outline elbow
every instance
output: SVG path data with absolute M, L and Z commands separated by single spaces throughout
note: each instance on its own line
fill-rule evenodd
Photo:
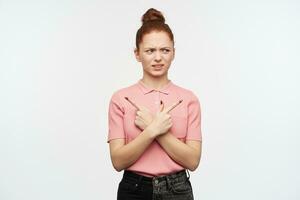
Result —
M 113 164 L 114 169 L 118 172 L 122 171 L 123 169 L 121 167 L 114 165 Z
M 202 153 L 201 149 L 201 145 L 199 146 L 196 147 L 198 148 L 193 149 L 193 152 L 189 153 L 188 159 L 189 158 L 187 163 L 189 163 L 188 166 L 186 166 L 187 169 L 191 171 L 195 171 L 198 167 L 199 166 Z
M 116 160 L 112 159 L 112 164 L 115 170 L 118 172 L 122 171 L 124 168 L 125 167 L 121 167 L 123 166 L 118 162 Z
M 125 169 L 126 168 L 124 164 L 124 163 L 121 162 L 123 161 L 116 156 L 112 156 L 111 158 L 112 164 L 114 168 L 117 172 L 119 172 Z
M 122 148 L 120 147 L 116 147 L 115 145 L 115 147 L 110 149 L 110 154 L 111 162 L 113 166 L 114 169 L 118 172 L 119 172 L 125 169 L 126 167 L 126 158 L 123 154 Z
M 194 159 L 192 163 L 188 166 L 188 169 L 191 171 L 195 171 L 198 167 L 200 163 L 200 157 L 197 157 L 197 159 Z
M 195 163 L 191 165 L 187 168 L 191 171 L 194 171 L 198 168 L 199 164 L 200 163 Z

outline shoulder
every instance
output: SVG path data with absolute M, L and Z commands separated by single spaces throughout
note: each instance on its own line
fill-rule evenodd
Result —
M 131 84 L 131 85 L 121 88 L 118 89 L 113 92 L 111 96 L 111 101 L 119 102 L 121 101 L 121 97 L 124 96 L 128 95 L 129 94 L 135 90 L 136 88 L 136 84 Z
M 198 96 L 191 90 L 178 85 L 173 83 L 173 87 L 176 92 L 177 94 L 178 92 L 178 95 L 182 97 L 188 101 L 190 102 L 191 101 L 199 101 Z

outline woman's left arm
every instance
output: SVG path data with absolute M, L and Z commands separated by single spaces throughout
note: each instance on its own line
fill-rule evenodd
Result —
M 201 125 L 201 115 L 200 104 L 196 96 L 192 96 L 190 103 L 188 105 L 188 123 L 187 138 L 185 142 L 182 141 L 176 137 L 169 131 L 155 138 L 156 140 L 171 158 L 176 162 L 185 168 L 191 170 L 189 171 L 194 171 L 198 166 L 200 162 L 201 155 L 202 149 L 202 141 L 200 123 Z M 141 108 L 137 114 L 137 118 L 140 123 L 135 124 L 142 129 L 148 126 L 151 121 L 152 121 L 152 117 L 150 111 L 146 108 Z M 200 137 L 198 136 L 200 132 Z
M 191 170 L 189 171 L 194 171 L 198 166 L 200 162 L 202 147 L 202 143 L 201 141 L 193 140 L 187 140 L 186 143 L 178 139 L 173 135 L 169 132 L 167 132 L 167 133 L 157 137 L 156 138 L 157 141 L 172 159 L 185 168 Z

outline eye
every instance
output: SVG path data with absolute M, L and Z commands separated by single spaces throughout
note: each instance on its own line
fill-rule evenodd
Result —
M 147 49 L 149 50 L 144 51 L 149 54 L 152 53 L 153 53 L 154 50 L 152 49 Z
M 168 49 L 162 49 L 163 53 L 169 53 L 171 51 Z

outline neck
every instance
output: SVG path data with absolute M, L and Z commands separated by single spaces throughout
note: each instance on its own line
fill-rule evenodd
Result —
M 141 80 L 145 85 L 151 88 L 158 89 L 160 89 L 169 83 L 170 80 L 169 80 L 167 76 L 161 77 L 151 77 L 143 76 L 143 78 Z

